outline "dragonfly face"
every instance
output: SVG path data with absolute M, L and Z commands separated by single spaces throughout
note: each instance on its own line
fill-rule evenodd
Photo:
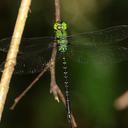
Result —
M 54 24 L 55 35 L 56 41 L 57 42 L 59 46 L 58 45 L 58 50 L 63 53 L 67 51 L 67 46 L 68 42 L 67 39 L 67 34 L 66 30 L 67 28 L 67 24 L 64 22 L 61 23 L 57 22 Z

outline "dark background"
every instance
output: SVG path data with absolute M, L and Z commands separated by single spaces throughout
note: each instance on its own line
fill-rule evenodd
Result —
M 71 87 L 70 93 L 71 93 L 72 106 L 74 114 L 76 118 L 79 128 L 128 128 L 128 113 L 127 109 L 121 111 L 117 111 L 114 106 L 115 99 L 127 90 L 128 80 L 128 63 L 127 61 L 116 64 L 104 65 L 99 65 L 94 63 L 88 64 L 83 64 L 72 61 L 69 60 L 69 71 Z M 14 111 L 9 110 L 9 108 L 12 104 L 15 97 L 23 91 L 31 82 L 37 75 L 14 75 L 11 82 L 9 91 L 1 123 L 0 128 L 54 128 L 67 128 L 67 123 L 65 109 L 62 103 L 58 103 L 54 100 L 53 96 L 49 94 L 50 78 L 49 73 L 46 73 L 36 85 L 30 91 L 22 100 L 16 107 Z M 128 24 L 128 0 L 65 0 L 61 0 L 61 10 L 62 20 L 68 23 L 69 33 L 74 33 L 97 30 L 102 28 L 106 28 L 112 26 L 124 24 Z M 54 11 L 54 0 L 32 0 L 31 11 L 29 14 L 24 33 L 24 37 L 48 36 L 53 35 Z M 20 5 L 20 0 L 5 0 L 0 2 L 0 38 L 10 37 L 12 34 L 16 19 L 19 5 Z M 61 85 L 61 89 L 64 90 L 63 83 L 62 84 L 63 74 L 61 65 L 58 61 L 57 66 L 56 74 L 57 80 L 58 85 Z

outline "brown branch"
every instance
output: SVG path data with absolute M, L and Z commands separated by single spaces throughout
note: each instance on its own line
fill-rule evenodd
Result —
M 3 110 L 9 88 L 9 84 L 14 70 L 14 66 L 16 65 L 16 59 L 19 48 L 20 42 L 24 28 L 27 17 L 27 16 L 31 2 L 31 0 L 22 0 L 21 3 L 19 10 L 17 19 L 12 38 L 9 50 L 7 56 L 6 61 L 0 83 L 0 121 L 1 119 Z
M 51 77 L 50 92 L 51 93 L 53 93 L 54 97 L 54 99 L 58 101 L 59 103 L 60 99 L 64 104 L 66 108 L 66 101 L 64 96 L 61 90 L 57 84 L 56 85 L 55 65 L 56 59 L 57 49 L 56 42 L 54 42 L 53 47 L 52 55 L 50 60 L 47 64 L 43 71 L 35 78 L 37 79 L 34 79 L 32 83 L 20 94 L 22 95 L 20 95 L 15 99 L 14 103 L 11 108 L 11 109 L 15 109 L 14 108 L 16 105 L 25 95 L 40 78 L 48 69 L 50 69 Z M 60 0 L 55 0 L 55 17 L 56 21 L 60 22 L 61 21 L 60 14 Z M 71 123 L 72 127 L 72 128 L 76 128 L 77 126 L 74 116 L 72 115 Z
M 52 92 L 55 98 L 55 101 L 56 99 L 59 103 L 59 97 L 64 104 L 66 108 L 66 101 L 64 96 L 60 89 L 56 83 L 55 74 L 55 64 L 56 58 L 57 48 L 55 44 L 54 43 L 54 48 L 55 52 L 54 50 L 52 55 L 53 55 L 52 59 L 54 60 L 51 60 L 52 64 L 51 69 L 50 67 L 51 75 L 51 87 L 50 92 Z M 61 22 L 61 16 L 60 13 L 61 15 L 60 10 L 60 0 L 55 0 L 55 18 L 56 22 Z M 72 115 L 71 122 L 71 128 L 76 128 L 77 126 L 77 124 L 73 115 L 72 113 L 71 117 Z
M 121 110 L 122 110 L 128 107 L 128 91 L 125 92 L 125 93 L 118 98 L 116 100 L 114 104 L 116 108 L 116 109 Z
M 34 85 L 37 85 L 35 83 L 38 81 L 49 68 L 50 63 L 48 63 L 44 69 L 32 82 L 19 96 L 15 98 L 13 105 L 9 108 L 11 109 L 12 111 L 19 102 L 26 94 Z
M 61 21 L 60 10 L 60 0 L 55 0 L 55 18 L 56 22 L 60 22 Z
M 10 108 L 12 111 L 19 102 L 26 94 L 35 84 L 44 74 L 48 69 L 50 69 L 51 75 L 51 80 L 50 89 L 50 93 L 53 93 L 54 97 L 54 99 L 58 101 L 59 103 L 60 99 L 64 104 L 66 108 L 66 103 L 65 98 L 61 90 L 57 84 L 56 85 L 56 80 L 55 75 L 56 77 L 55 72 L 55 67 L 56 55 L 57 51 L 56 47 L 56 43 L 54 43 L 52 54 L 50 61 L 48 62 L 46 66 L 43 70 L 32 82 L 18 97 L 16 97 L 13 104 Z M 72 114 L 72 128 L 76 128 L 77 126 L 74 116 Z
M 57 51 L 56 44 L 55 42 L 54 44 L 51 60 L 51 64 L 50 68 L 51 76 L 51 85 L 50 83 L 51 87 L 50 85 L 51 89 L 50 87 L 50 93 L 53 93 L 55 100 L 57 100 L 59 103 L 59 99 L 62 101 L 66 108 L 66 101 L 64 96 L 61 90 L 57 84 L 56 85 L 56 80 L 55 75 L 56 77 L 55 73 L 55 69 L 56 55 Z M 76 128 L 77 126 L 75 119 L 72 113 L 71 123 L 72 127 L 72 128 Z

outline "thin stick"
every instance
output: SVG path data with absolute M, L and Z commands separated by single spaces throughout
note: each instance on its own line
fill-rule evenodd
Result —
M 50 61 L 54 63 L 52 63 L 52 67 L 50 67 L 51 75 L 51 88 L 50 92 L 53 92 L 53 94 L 55 98 L 55 100 L 59 101 L 59 99 L 60 98 L 64 104 L 66 108 L 66 102 L 65 98 L 63 94 L 56 83 L 56 79 L 55 78 L 56 74 L 55 76 L 55 66 L 56 58 L 57 48 L 55 44 L 54 46 L 54 50 L 56 51 L 53 51 L 53 58 L 52 56 L 53 61 Z M 60 0 L 55 0 L 55 18 L 56 22 L 61 22 L 61 18 L 60 7 Z M 71 128 L 76 128 L 77 126 L 77 124 L 73 115 L 74 114 L 71 114 L 72 118 L 71 119 Z M 58 95 L 59 97 L 58 99 Z
M 50 93 L 53 93 L 54 97 L 54 99 L 58 101 L 59 103 L 59 99 L 62 101 L 66 108 L 66 101 L 64 96 L 61 90 L 57 84 L 56 85 L 55 70 L 55 62 L 57 49 L 56 48 L 56 43 L 55 43 L 53 48 L 51 60 L 48 62 L 46 66 L 43 70 L 32 82 L 18 97 L 16 97 L 13 104 L 10 108 L 12 110 L 14 110 L 15 107 L 19 102 L 26 94 L 34 85 L 36 85 L 35 83 L 43 76 L 46 71 L 50 68 L 51 76 Z M 73 128 L 76 128 L 77 126 L 76 121 L 75 123 L 75 119 L 72 113 L 72 124 Z
M 59 22 L 61 21 L 60 10 L 60 0 L 55 0 L 55 20 Z
M 19 10 L 17 19 L 12 38 L 9 50 L 7 56 L 6 61 L 0 83 L 0 121 L 1 119 L 3 110 L 9 88 L 9 84 L 14 70 L 14 66 L 16 65 L 16 59 L 19 48 L 20 42 L 24 28 L 27 17 L 27 16 L 31 2 L 31 0 L 22 0 Z
M 121 110 L 128 108 L 128 91 L 126 91 L 126 92 L 116 99 L 115 103 L 114 104 L 116 108 L 116 109 Z
M 66 101 L 64 96 L 61 90 L 58 85 L 57 86 L 55 75 L 56 77 L 55 73 L 55 69 L 56 55 L 57 51 L 56 44 L 55 42 L 52 54 L 51 63 L 50 71 L 51 73 L 51 86 L 50 93 L 53 93 L 55 100 L 57 100 L 59 103 L 59 98 L 63 103 L 66 108 Z M 77 124 L 73 115 L 74 114 L 71 114 L 72 118 L 71 119 L 71 126 L 72 128 L 76 128 L 77 126 Z
M 35 83 L 39 80 L 48 69 L 49 67 L 49 62 L 44 69 L 32 82 L 17 98 L 16 97 L 13 104 L 10 108 L 12 111 L 14 109 L 17 104 L 18 102 L 19 104 L 19 102 L 26 94 L 34 85 L 37 85 Z
M 54 97 L 54 99 L 58 101 L 58 103 L 60 99 L 64 104 L 66 108 L 66 101 L 64 96 L 61 90 L 57 84 L 56 85 L 55 65 L 56 60 L 57 48 L 56 43 L 54 43 L 53 46 L 52 55 L 50 60 L 47 64 L 45 68 L 43 70 L 33 81 L 15 100 L 14 103 L 11 108 L 11 109 L 15 109 L 14 108 L 25 95 L 40 78 L 49 68 L 50 70 L 51 76 L 50 93 L 53 93 Z M 55 0 L 55 17 L 56 21 L 60 21 L 61 17 L 60 19 L 60 0 Z M 72 128 L 76 128 L 77 126 L 76 121 L 75 123 L 75 119 L 72 113 Z

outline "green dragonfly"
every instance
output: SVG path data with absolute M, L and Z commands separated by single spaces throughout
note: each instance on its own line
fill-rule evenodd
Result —
M 66 93 L 65 93 L 67 109 L 67 115 L 69 120 L 71 120 L 71 109 L 70 105 L 69 88 L 66 67 L 67 69 L 66 62 L 66 58 L 68 58 L 81 63 L 90 63 L 94 61 L 92 60 L 97 60 L 97 63 L 114 63 L 122 61 L 128 59 L 128 25 L 124 25 L 116 26 L 105 29 L 98 31 L 85 33 L 81 33 L 68 36 L 67 33 L 67 24 L 64 22 L 58 23 L 60 22 L 56 22 L 54 25 L 55 36 L 51 37 L 51 36 L 44 37 L 22 38 L 22 40 L 20 48 L 17 59 L 17 65 L 16 65 L 14 73 L 19 74 L 32 74 L 41 72 L 49 60 L 50 60 L 51 54 L 53 48 L 53 44 L 56 40 L 58 51 L 58 58 L 62 58 L 64 73 L 65 83 L 64 81 L 65 87 Z M 12 38 L 5 38 L 0 40 L 0 64 L 1 62 L 0 69 L 2 72 L 3 68 L 5 57 L 9 47 L 9 43 L 11 39 Z

